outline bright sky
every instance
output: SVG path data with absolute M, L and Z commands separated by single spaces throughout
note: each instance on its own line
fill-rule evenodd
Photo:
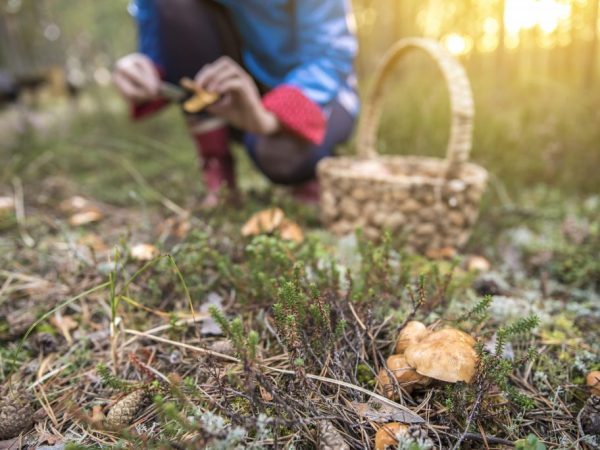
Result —
M 568 42 L 571 37 L 567 34 L 561 37 L 560 32 L 554 39 L 550 36 L 567 27 L 561 26 L 567 24 L 572 12 L 572 5 L 570 0 L 506 0 L 506 8 L 504 17 L 506 29 L 506 44 L 508 48 L 513 48 L 519 45 L 521 31 L 537 28 L 542 32 L 542 38 L 539 43 L 542 46 L 552 47 L 558 44 L 562 45 Z M 468 54 L 476 44 L 478 51 L 494 51 L 498 45 L 498 36 L 499 24 L 497 18 L 489 17 L 482 22 L 483 35 L 478 42 L 474 43 L 472 38 L 458 33 L 451 33 L 442 37 L 442 41 L 451 52 L 458 55 Z M 575 0 L 573 1 L 585 2 L 585 0 Z

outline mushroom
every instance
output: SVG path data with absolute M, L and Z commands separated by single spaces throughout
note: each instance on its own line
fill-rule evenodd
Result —
M 281 223 L 278 228 L 280 238 L 284 240 L 291 241 L 298 243 L 302 243 L 304 239 L 304 234 L 300 226 L 296 223 L 288 219 L 284 219 Z
M 477 363 L 477 354 L 474 348 L 475 340 L 467 334 L 455 329 L 444 329 L 431 334 L 420 342 L 410 345 L 405 352 L 406 362 L 420 374 L 434 379 L 453 383 L 458 381 L 471 382 L 475 374 Z
M 441 340 L 452 341 L 457 341 L 465 343 L 471 346 L 475 346 L 476 340 L 470 335 L 464 332 L 457 329 L 451 328 L 445 328 L 431 333 L 419 342 L 428 342 Z
M 255 236 L 264 233 L 271 233 L 277 229 L 285 219 L 284 212 L 279 208 L 273 208 L 260 211 L 254 214 L 243 226 L 241 232 L 243 236 Z
M 382 368 L 379 372 L 377 378 L 379 390 L 388 398 L 393 399 L 397 397 L 396 383 L 390 377 L 390 372 L 394 376 L 399 386 L 409 393 L 415 388 L 425 386 L 429 384 L 431 380 L 427 377 L 419 374 L 407 363 L 404 355 L 391 355 L 386 362 L 386 368 Z
M 485 258 L 481 256 L 473 255 L 467 259 L 467 270 L 470 272 L 489 272 L 491 269 L 491 263 Z
M 382 368 L 379 372 L 377 376 L 377 382 L 380 392 L 388 398 L 392 399 L 396 398 L 396 391 L 394 387 L 394 384 L 390 378 L 386 369 Z
M 429 384 L 429 378 L 420 374 L 412 367 L 407 362 L 404 355 L 391 355 L 386 362 L 387 368 L 391 371 L 401 387 L 403 387 L 407 392 L 411 392 L 415 387 Z
M 420 341 L 431 333 L 422 322 L 416 321 L 410 321 L 403 327 L 398 336 L 396 341 L 395 352 L 397 354 L 402 354 L 406 349 L 409 345 Z
M 586 380 L 587 384 L 590 388 L 592 395 L 600 396 L 600 371 L 593 371 L 587 374 Z
M 375 446 L 376 450 L 385 450 L 389 446 L 393 446 L 394 448 L 399 444 L 399 439 L 408 434 L 409 425 L 393 422 L 385 424 L 377 430 L 375 438 Z

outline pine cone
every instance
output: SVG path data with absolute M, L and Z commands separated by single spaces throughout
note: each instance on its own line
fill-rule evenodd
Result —
M 134 419 L 145 404 L 148 398 L 147 390 L 139 389 L 132 392 L 114 404 L 107 415 L 105 421 L 105 425 L 110 428 L 120 428 L 128 426 Z
M 335 428 L 331 421 L 324 420 L 319 423 L 319 450 L 349 450 L 350 448 L 343 438 L 339 431 Z
M 0 440 L 5 440 L 13 438 L 24 432 L 28 431 L 33 425 L 33 417 L 34 411 L 31 405 L 31 397 L 26 391 L 20 390 L 10 390 L 4 398 L 0 400 Z
M 591 396 L 587 401 L 579 415 L 582 430 L 585 434 L 593 436 L 600 436 L 600 396 Z

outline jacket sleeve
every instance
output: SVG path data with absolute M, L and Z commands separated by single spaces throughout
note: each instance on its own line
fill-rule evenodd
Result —
M 158 15 L 156 9 L 155 0 L 132 0 L 128 8 L 130 13 L 136 20 L 138 35 L 138 51 L 147 56 L 153 61 L 159 74 L 163 75 L 162 64 L 162 60 L 160 52 L 159 31 Z M 167 100 L 159 98 L 151 101 L 138 104 L 133 102 L 130 107 L 130 115 L 133 120 L 139 120 L 154 114 L 169 103 Z
M 129 11 L 136 21 L 138 32 L 138 51 L 144 54 L 154 61 L 157 66 L 162 66 L 162 58 L 160 52 L 159 29 L 159 20 L 155 0 L 132 0 L 129 6 Z
M 353 72 L 353 64 L 357 49 L 357 40 L 350 29 L 349 22 L 351 11 L 347 0 L 300 0 L 295 2 L 296 6 L 295 17 L 295 28 L 297 39 L 297 49 L 301 64 L 289 73 L 282 84 L 269 93 L 264 100 L 265 107 L 273 112 L 284 126 L 301 137 L 315 144 L 319 144 L 324 139 L 326 123 L 321 108 L 335 99 L 337 95 Z

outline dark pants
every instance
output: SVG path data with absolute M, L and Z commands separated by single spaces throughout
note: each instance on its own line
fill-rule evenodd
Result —
M 160 39 L 166 80 L 177 84 L 182 77 L 193 78 L 204 65 L 226 55 L 243 65 L 241 54 L 241 45 L 238 34 L 226 9 L 212 0 L 157 0 L 160 22 Z M 272 181 L 281 184 L 298 184 L 314 178 L 316 165 L 322 158 L 333 155 L 335 146 L 346 141 L 350 137 L 356 119 L 342 107 L 336 100 L 324 108 L 327 119 L 327 127 L 324 141 L 318 147 L 288 133 L 266 136 L 244 133 L 234 130 L 233 134 L 246 146 L 248 153 L 260 171 Z M 257 83 L 259 89 L 262 94 L 266 93 L 268 88 Z

